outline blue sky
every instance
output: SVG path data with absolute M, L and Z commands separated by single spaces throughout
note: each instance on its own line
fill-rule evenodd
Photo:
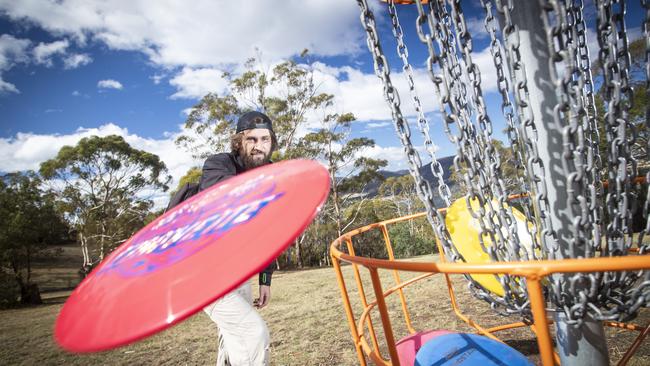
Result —
M 209 1 L 111 1 L 79 0 L 45 1 L 27 0 L 0 0 L 0 171 L 36 169 L 41 162 L 54 156 L 63 145 L 75 144 L 80 138 L 93 134 L 121 134 L 135 147 L 156 153 L 163 159 L 177 180 L 190 166 L 201 164 L 172 142 L 181 132 L 187 111 L 207 92 L 225 93 L 226 84 L 220 76 L 223 70 L 238 72 L 242 63 L 259 49 L 266 67 L 294 57 L 307 47 L 312 56 L 314 72 L 322 91 L 334 94 L 339 112 L 354 112 L 358 119 L 354 126 L 354 135 L 373 137 L 379 146 L 366 154 L 389 160 L 389 170 L 405 169 L 404 159 L 390 119 L 390 113 L 381 95 L 381 86 L 374 73 L 359 18 L 359 11 L 355 0 Z M 415 6 L 400 6 L 398 10 L 405 31 L 421 97 L 432 125 L 431 132 L 441 156 L 453 154 L 453 149 L 441 128 L 435 97 L 424 67 L 426 49 L 420 44 L 414 30 Z M 485 34 L 480 34 L 483 13 L 477 0 L 463 1 L 469 28 L 476 35 L 474 60 L 481 68 L 487 105 L 499 132 L 503 127 L 499 114 L 500 98 L 495 92 L 494 76 Z M 384 10 L 377 15 L 381 39 L 389 41 L 385 48 L 398 86 L 406 84 L 398 71 L 400 65 L 393 49 L 390 23 Z M 627 25 L 631 37 L 639 37 L 642 13 L 638 1 L 629 3 Z M 595 26 L 595 12 L 590 2 L 586 2 L 589 27 Z M 407 91 L 401 91 L 406 113 L 412 115 Z M 595 50 L 596 42 L 593 31 L 588 34 L 591 49 Z M 319 126 L 314 116 L 303 132 Z M 386 7 L 376 0 L 369 0 L 377 11 Z

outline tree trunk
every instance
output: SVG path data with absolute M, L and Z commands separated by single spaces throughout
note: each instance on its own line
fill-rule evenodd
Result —
M 414 225 L 414 220 L 408 220 L 409 222 L 409 234 L 412 236 L 414 236 L 414 230 L 415 232 Z M 407 200 L 407 215 L 411 215 L 413 213 L 412 210 L 410 201 Z
M 301 249 L 302 241 L 303 241 L 305 236 L 301 235 L 294 243 L 295 249 L 294 261 L 296 266 L 296 268 L 301 269 L 303 268 L 302 255 Z
M 79 239 L 82 253 L 83 257 L 83 262 L 82 267 L 89 266 L 92 264 L 88 251 L 87 242 L 87 240 L 81 231 L 79 234 Z
M 28 246 L 27 249 L 26 268 L 26 282 L 29 284 L 31 281 L 31 246 Z M 40 296 L 39 294 L 39 298 L 40 300 Z
M 21 304 L 28 305 L 37 305 L 42 304 L 42 299 L 40 295 L 40 291 L 36 283 L 24 283 L 23 284 L 21 280 L 19 284 L 20 285 L 21 299 Z
M 337 228 L 337 237 L 343 236 L 342 235 L 342 230 L 341 215 L 338 195 L 337 188 L 334 184 L 332 190 L 332 199 L 334 207 L 335 213 L 335 217 Z
M 100 263 L 104 258 L 105 252 L 105 247 L 106 229 L 105 224 L 102 220 L 101 228 L 102 236 L 101 234 L 100 247 L 100 254 L 99 259 Z

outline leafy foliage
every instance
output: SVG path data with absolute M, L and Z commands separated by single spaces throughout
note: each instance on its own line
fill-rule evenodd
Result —
M 188 183 L 199 183 L 202 173 L 202 169 L 199 167 L 192 167 L 187 171 L 183 177 L 181 177 L 178 184 L 174 190 L 170 192 L 170 198 L 183 186 Z
M 307 113 L 332 105 L 333 96 L 319 92 L 313 80 L 313 74 L 308 65 L 291 60 L 278 64 L 268 71 L 261 65 L 260 56 L 250 59 L 244 64 L 245 72 L 238 76 L 228 73 L 223 74 L 229 84 L 228 90 L 223 96 L 212 93 L 205 96 L 193 108 L 185 123 L 186 132 L 176 140 L 177 144 L 193 154 L 194 158 L 204 158 L 216 152 L 228 150 L 230 136 L 234 131 L 238 117 L 246 111 L 255 110 L 264 112 L 273 120 L 274 128 L 278 140 L 279 150 L 273 155 L 274 160 L 281 160 L 289 156 L 295 156 L 292 151 L 297 139 L 296 134 L 300 126 L 305 122 Z M 308 52 L 304 50 L 300 58 L 306 60 Z
M 406 258 L 421 255 L 430 254 L 436 251 L 435 243 L 432 235 L 427 238 L 422 235 L 418 235 L 410 231 L 406 223 L 395 225 L 389 229 L 390 236 L 394 252 L 397 258 Z
M 358 195 L 363 193 L 365 186 L 374 180 L 384 180 L 377 170 L 387 165 L 385 160 L 374 159 L 358 156 L 360 152 L 375 145 L 373 139 L 363 138 L 350 138 L 351 123 L 356 119 L 351 113 L 339 114 L 327 114 L 323 122 L 323 127 L 314 132 L 308 134 L 301 139 L 294 151 L 298 156 L 306 157 L 323 161 L 327 168 L 330 176 L 331 194 L 326 209 L 322 211 L 329 215 L 336 222 L 339 235 L 354 222 L 354 215 L 348 222 L 344 223 L 344 218 L 342 214 L 342 206 L 346 205 L 348 201 L 352 202 Z M 355 202 L 358 209 L 363 202 Z
M 22 303 L 40 303 L 40 296 L 38 286 L 31 280 L 32 263 L 36 255 L 55 255 L 56 251 L 48 247 L 48 243 L 59 243 L 67 236 L 68 228 L 55 210 L 55 204 L 51 196 L 43 193 L 40 187 L 41 182 L 34 172 L 12 173 L 2 176 L 0 180 L 0 217 L 4 218 L 0 222 L 0 288 L 0 305 L 11 305 L 16 299 L 19 293 Z M 8 282 L 12 276 L 13 283 Z
M 165 175 L 167 170 L 165 164 L 154 154 L 132 148 L 121 136 L 112 135 L 104 137 L 94 136 L 82 139 L 76 146 L 64 146 L 55 157 L 41 164 L 40 172 L 50 185 L 61 201 L 60 209 L 78 234 L 84 256 L 84 268 L 88 269 L 130 236 L 145 223 L 147 214 L 154 203 L 145 195 L 155 190 L 166 190 L 171 177 Z
M 511 147 L 505 146 L 503 142 L 493 139 L 492 144 L 501 161 L 500 170 L 501 176 L 507 192 L 515 193 L 521 190 L 519 178 L 524 172 L 517 167 L 521 166 L 517 163 L 515 155 Z M 462 196 L 468 191 L 466 179 L 467 163 L 462 161 L 458 164 L 455 163 L 451 170 L 451 174 L 450 178 L 458 187 L 452 192 L 455 199 Z

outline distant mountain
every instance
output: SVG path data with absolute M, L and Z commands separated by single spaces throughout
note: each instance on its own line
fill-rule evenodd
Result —
M 420 167 L 419 171 L 422 177 L 429 182 L 433 191 L 435 196 L 437 191 L 436 189 L 438 182 L 431 169 L 431 164 L 430 162 Z M 442 166 L 443 172 L 443 178 L 451 188 L 453 184 L 450 179 L 454 156 L 446 156 L 448 157 L 439 158 L 438 160 Z M 404 176 L 405 175 L 410 174 L 408 170 L 401 170 L 397 171 L 378 171 L 384 178 Z M 367 196 L 372 197 L 376 196 L 381 182 L 372 182 L 366 189 Z
M 451 173 L 451 167 L 453 166 L 453 162 L 454 156 L 446 156 L 448 157 L 439 158 L 438 160 L 442 166 L 443 172 L 443 180 L 452 186 L 450 179 Z M 432 186 L 437 186 L 438 182 L 431 169 L 431 163 L 428 163 L 420 168 L 420 172 L 424 179 L 426 179 Z

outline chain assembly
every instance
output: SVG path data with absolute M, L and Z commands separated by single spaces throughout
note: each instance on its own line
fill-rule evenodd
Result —
M 453 246 L 444 222 L 444 218 L 437 208 L 434 203 L 430 185 L 421 175 L 419 169 L 422 164 L 418 153 L 411 143 L 411 132 L 407 120 L 403 117 L 400 104 L 399 93 L 392 84 L 389 66 L 380 44 L 376 27 L 374 15 L 371 11 L 366 0 L 356 0 L 362 12 L 360 18 L 366 32 L 368 47 L 373 56 L 375 72 L 382 81 L 384 96 L 390 108 L 397 133 L 403 146 L 409 165 L 409 171 L 415 180 L 416 192 L 424 204 L 427 212 L 427 216 L 436 236 L 441 242 L 446 251 L 446 255 L 450 261 L 463 260 Z
M 393 33 L 397 42 L 397 52 L 403 64 L 403 70 L 406 76 L 410 94 L 417 117 L 418 126 L 423 136 L 425 148 L 431 159 L 430 167 L 433 174 L 436 178 L 438 193 L 445 205 L 448 206 L 451 204 L 451 192 L 449 187 L 444 179 L 444 172 L 441 164 L 436 157 L 435 146 L 430 136 L 430 128 L 428 119 L 425 116 L 418 93 L 415 86 L 413 70 L 408 58 L 408 50 L 403 39 L 403 31 L 397 13 L 394 0 L 388 0 L 388 11 L 391 21 Z
M 637 128 L 650 128 L 650 110 L 646 111 L 645 124 L 639 127 L 629 119 L 633 98 L 630 70 L 631 62 L 624 18 L 625 2 L 621 0 L 595 0 L 597 16 L 596 23 L 602 83 L 595 83 L 587 37 L 583 0 L 538 0 L 543 11 L 539 18 L 544 31 L 549 63 L 551 89 L 557 101 L 547 119 L 541 120 L 531 99 L 530 82 L 522 55 L 522 40 L 519 27 L 513 20 L 513 12 L 519 3 L 512 0 L 480 0 L 486 16 L 483 22 L 489 41 L 489 50 L 496 73 L 497 90 L 501 99 L 501 115 L 512 158 L 505 162 L 494 136 L 494 123 L 486 105 L 480 68 L 473 58 L 474 43 L 460 0 L 413 1 L 417 11 L 414 31 L 427 50 L 426 70 L 433 87 L 443 126 L 438 132 L 427 118 L 416 88 L 415 75 L 394 0 L 387 0 L 387 12 L 419 128 L 437 187 L 437 197 L 448 207 L 452 201 L 452 190 L 444 178 L 444 171 L 437 157 L 432 137 L 443 131 L 455 148 L 454 169 L 461 174 L 468 209 L 480 227 L 478 241 L 492 261 L 520 261 L 548 259 L 601 257 L 627 255 L 635 246 L 640 254 L 649 253 L 650 246 L 642 239 L 650 233 L 650 190 L 642 193 L 647 196 L 643 207 L 637 210 L 644 218 L 644 229 L 633 240 L 632 223 L 638 190 L 634 183 L 638 170 L 638 163 L 631 149 L 637 138 Z M 627 320 L 650 301 L 650 273 L 628 272 L 552 276 L 545 288 L 549 311 L 562 312 L 568 324 L 579 324 L 585 315 L 601 320 Z M 428 219 L 449 261 L 465 261 L 451 241 L 442 215 L 436 206 L 430 183 L 420 174 L 421 158 L 413 144 L 409 124 L 401 109 L 399 93 L 392 82 L 390 68 L 379 39 L 375 18 L 366 0 L 357 0 L 376 74 L 382 80 L 384 96 L 390 108 L 396 130 L 404 149 L 418 195 L 425 205 Z M 494 310 L 504 315 L 518 314 L 527 320 L 530 313 L 525 281 L 505 275 L 497 277 L 504 290 L 502 297 L 491 292 L 467 276 L 473 295 L 488 302 Z M 559 171 L 549 173 L 541 154 L 547 147 L 540 143 L 539 126 L 558 132 Z M 551 217 L 556 203 L 549 202 L 549 188 L 556 188 L 558 172 L 566 192 L 565 206 L 571 221 L 559 226 Z M 646 38 L 646 88 L 650 83 L 650 0 L 640 0 L 646 13 L 643 25 Z M 527 221 L 525 232 L 518 228 L 509 197 L 514 194 L 521 195 L 517 202 Z M 600 86 L 605 104 L 604 115 L 598 116 L 595 84 Z M 505 177 L 504 164 L 514 165 L 514 176 Z M 529 237 L 533 245 L 522 245 L 522 235 Z

